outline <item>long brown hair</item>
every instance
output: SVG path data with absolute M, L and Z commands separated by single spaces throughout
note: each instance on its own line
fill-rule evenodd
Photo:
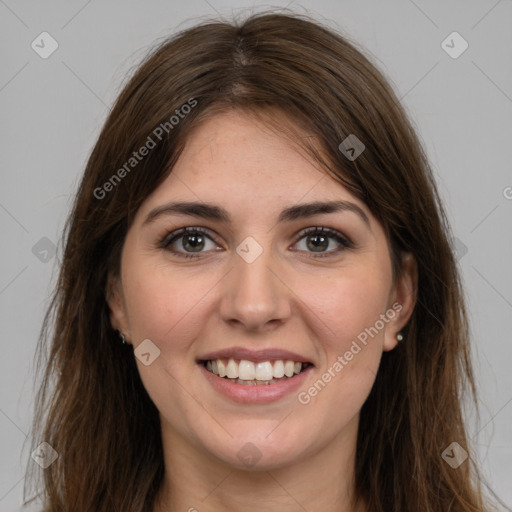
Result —
M 265 112 L 278 111 L 319 140 L 320 149 L 303 137 L 300 144 L 317 163 L 365 202 L 387 232 L 395 276 L 399 275 L 402 252 L 411 252 L 418 265 L 418 292 L 415 310 L 403 332 L 405 340 L 394 350 L 384 353 L 373 389 L 361 410 L 356 461 L 356 492 L 372 512 L 468 512 L 485 511 L 478 472 L 464 426 L 462 405 L 465 390 L 475 397 L 464 297 L 450 240 L 450 230 L 426 155 L 402 106 L 380 71 L 353 41 L 302 16 L 270 12 L 254 15 L 241 22 L 206 21 L 170 37 L 149 54 L 119 95 L 88 161 L 63 237 L 63 256 L 58 282 L 42 328 L 37 356 L 42 375 L 33 428 L 33 447 L 45 441 L 60 455 L 44 472 L 31 461 L 28 472 L 43 472 L 45 512 L 151 511 L 164 474 L 164 467 L 158 411 L 141 383 L 131 345 L 122 345 L 110 324 L 105 289 L 109 272 L 118 273 L 124 238 L 141 203 L 170 173 L 191 130 L 207 117 L 228 109 L 240 109 L 274 122 Z M 471 455 L 455 470 L 440 455 L 454 441 Z M 352 133 L 366 146 L 359 158 L 350 161 L 338 147 Z M 152 146 L 143 158 L 131 159 L 144 146 Z

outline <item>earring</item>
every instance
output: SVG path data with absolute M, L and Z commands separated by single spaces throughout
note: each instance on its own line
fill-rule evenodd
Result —
M 126 344 L 126 340 L 124 334 L 119 331 L 117 331 L 120 339 L 122 343 L 122 344 Z
M 396 337 L 399 342 L 403 340 L 403 336 L 402 333 L 398 332 L 396 335 Z

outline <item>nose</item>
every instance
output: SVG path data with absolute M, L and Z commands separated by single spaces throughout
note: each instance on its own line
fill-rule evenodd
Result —
M 291 311 L 290 301 L 292 292 L 283 279 L 279 268 L 279 263 L 273 255 L 270 247 L 265 246 L 262 253 L 253 261 L 246 260 L 236 252 L 233 257 L 234 268 L 225 276 L 222 282 L 224 287 L 220 307 L 220 312 L 224 321 L 245 331 L 259 332 L 267 332 L 276 328 L 289 318 Z

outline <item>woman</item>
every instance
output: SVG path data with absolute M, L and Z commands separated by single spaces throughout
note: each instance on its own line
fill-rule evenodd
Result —
M 426 156 L 396 96 L 375 66 L 347 39 L 301 16 L 269 13 L 252 16 L 242 23 L 207 22 L 179 33 L 154 50 L 122 91 L 108 118 L 88 162 L 67 227 L 61 274 L 41 338 L 40 355 L 46 368 L 36 413 L 34 449 L 43 442 L 45 511 L 298 511 L 487 511 L 462 418 L 463 382 L 474 392 L 465 308 L 456 264 L 449 244 L 450 232 Z

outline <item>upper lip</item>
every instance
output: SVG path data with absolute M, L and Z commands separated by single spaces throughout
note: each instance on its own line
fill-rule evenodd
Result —
M 220 359 L 227 359 L 231 358 L 241 360 L 246 360 L 258 362 L 273 360 L 291 360 L 295 362 L 309 363 L 313 364 L 309 359 L 292 351 L 274 348 L 269 348 L 257 350 L 253 350 L 243 347 L 231 347 L 207 353 L 199 357 L 197 361 L 199 362 Z

